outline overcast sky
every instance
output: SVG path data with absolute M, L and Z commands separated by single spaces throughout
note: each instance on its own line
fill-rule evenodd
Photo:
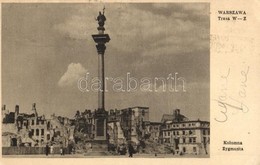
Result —
M 110 35 L 111 40 L 107 45 L 105 56 L 105 73 L 107 77 L 120 77 L 125 78 L 128 72 L 133 76 L 139 79 L 143 77 L 166 77 L 171 73 L 178 72 L 179 76 L 184 77 L 186 81 L 186 92 L 143 92 L 139 90 L 130 93 L 110 91 L 106 93 L 106 109 L 115 108 L 119 109 L 134 106 L 148 106 L 150 110 L 150 120 L 159 121 L 162 115 L 172 113 L 173 109 L 179 108 L 183 114 L 192 119 L 209 120 L 209 57 L 209 4 L 169 3 L 171 4 L 106 4 L 105 14 L 107 19 L 105 23 L 106 32 Z M 32 102 L 37 104 L 38 113 L 48 115 L 52 113 L 59 115 L 71 117 L 75 114 L 76 110 L 97 109 L 97 92 L 81 92 L 77 87 L 77 80 L 89 71 L 91 77 L 97 76 L 98 58 L 95 45 L 91 35 L 97 33 L 97 23 L 94 19 L 102 9 L 104 4 L 2 4 L 2 104 L 6 104 L 12 112 L 16 104 L 20 105 L 20 112 L 30 113 Z

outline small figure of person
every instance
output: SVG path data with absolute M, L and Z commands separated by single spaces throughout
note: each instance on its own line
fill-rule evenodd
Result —
M 92 152 L 93 150 L 92 149 L 92 145 L 93 144 L 89 143 L 89 151 Z
M 75 154 L 75 148 L 73 146 L 72 150 L 72 154 Z
M 50 150 L 50 154 L 53 155 L 54 155 L 54 147 L 51 143 Z
M 45 149 L 46 156 L 48 156 L 49 152 L 49 146 L 47 142 Z
M 130 142 L 128 146 L 129 157 L 133 157 L 134 149 L 132 145 L 131 144 Z
M 117 146 L 117 153 L 120 154 L 120 148 L 121 147 Z
M 60 155 L 63 155 L 63 147 L 60 147 Z

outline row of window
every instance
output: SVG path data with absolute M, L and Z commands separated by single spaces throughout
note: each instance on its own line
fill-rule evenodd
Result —
M 193 138 L 189 138 L 189 143 L 196 143 L 196 137 L 191 137 Z M 184 137 L 183 139 L 183 143 L 186 143 L 186 139 Z
M 41 129 L 35 129 L 37 130 L 32 129 L 31 132 L 32 132 L 32 136 L 39 136 L 40 135 L 40 131 L 41 131 L 41 135 L 44 135 L 44 129 L 39 130 Z
M 163 132 L 164 134 L 164 136 L 170 136 L 171 132 L 173 135 L 194 135 L 195 134 L 195 130 L 185 130 L 187 131 L 184 130 L 182 131 L 171 131 Z
M 182 143 L 189 143 L 187 142 L 192 143 L 196 143 L 196 137 L 191 137 L 189 138 L 184 138 L 182 139 Z M 210 143 L 210 138 L 203 137 L 203 141 L 201 141 L 205 144 L 206 143 Z
M 30 123 L 30 121 L 25 121 L 23 124 L 23 126 L 27 127 Z M 40 122 L 43 126 L 44 125 L 44 121 L 38 122 L 40 121 L 36 122 L 36 125 L 39 125 Z M 18 122 L 18 127 L 22 127 L 22 122 Z M 35 124 L 33 119 L 31 123 L 33 126 Z
M 183 123 L 181 124 L 170 124 L 166 126 L 167 129 L 172 128 L 187 127 L 195 127 L 196 125 L 196 123 Z M 209 127 L 209 124 L 207 124 L 201 123 L 201 126 L 204 127 L 204 126 Z
M 193 152 L 196 153 L 197 151 L 197 147 L 193 147 Z M 183 152 L 186 153 L 186 147 L 183 147 Z
M 41 121 L 37 120 L 36 121 L 36 125 L 40 125 L 38 124 L 44 125 L 44 120 L 39 120 Z M 29 120 L 25 122 L 22 124 L 25 126 L 30 125 L 30 121 Z M 35 125 L 35 120 L 32 120 L 31 123 L 31 125 Z M 18 123 L 19 125 L 20 127 L 20 123 Z
M 154 131 L 159 131 L 160 130 L 159 127 L 149 127 L 149 131 L 156 130 Z
M 210 138 L 208 137 L 209 138 L 203 137 L 203 143 L 205 144 L 206 143 L 210 143 Z
M 210 135 L 210 130 L 208 128 L 208 131 L 204 130 L 203 131 L 203 135 Z
M 209 127 L 209 124 L 207 123 L 201 123 L 201 126 L 204 127 Z
M 194 123 L 185 123 L 181 124 L 175 124 L 167 125 L 168 130 L 170 128 L 174 128 L 185 127 L 189 127 L 193 126 L 193 127 L 197 125 Z
M 198 138 L 195 137 L 192 137 L 188 138 L 180 138 L 176 139 L 170 138 L 166 138 L 165 137 L 164 142 L 169 143 L 173 143 L 174 141 L 175 144 L 184 143 L 196 143 L 196 139 Z
M 183 130 L 181 131 L 169 131 L 163 132 L 164 134 L 164 136 L 170 136 L 172 132 L 172 135 L 194 135 L 195 134 L 195 130 L 185 130 L 187 131 Z M 202 134 L 205 135 L 210 135 L 210 130 L 209 129 L 207 130 L 202 130 Z
M 36 125 L 42 124 L 43 125 L 44 124 L 44 120 L 36 120 Z M 35 125 L 35 120 L 32 120 L 31 123 L 31 125 Z M 28 123 L 29 125 L 29 120 Z

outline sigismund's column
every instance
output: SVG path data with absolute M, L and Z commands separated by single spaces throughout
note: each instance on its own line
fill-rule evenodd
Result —
M 95 135 L 94 139 L 95 141 L 99 141 L 101 143 L 107 143 L 107 132 L 106 128 L 107 122 L 107 117 L 108 113 L 105 109 L 105 79 L 104 60 L 104 56 L 106 48 L 105 44 L 110 41 L 110 38 L 108 34 L 104 34 L 105 29 L 104 26 L 106 19 L 105 15 L 104 14 L 104 8 L 103 10 L 103 15 L 100 11 L 96 20 L 98 21 L 99 27 L 97 27 L 98 31 L 98 34 L 96 34 L 92 35 L 93 39 L 97 45 L 96 45 L 98 56 L 98 78 L 101 83 L 101 88 L 98 92 L 98 109 L 95 113 Z

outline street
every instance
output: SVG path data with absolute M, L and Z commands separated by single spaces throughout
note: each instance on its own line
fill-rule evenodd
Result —
M 129 158 L 128 155 L 117 155 L 95 156 L 87 156 L 83 154 L 75 154 L 61 155 L 55 154 L 57 155 L 47 155 L 49 156 L 43 155 L 2 155 L 3 158 Z M 157 154 L 157 156 L 156 156 L 153 154 L 135 154 L 134 153 L 133 158 L 209 158 L 209 155 L 185 155 L 179 156 L 181 155 L 163 154 Z

